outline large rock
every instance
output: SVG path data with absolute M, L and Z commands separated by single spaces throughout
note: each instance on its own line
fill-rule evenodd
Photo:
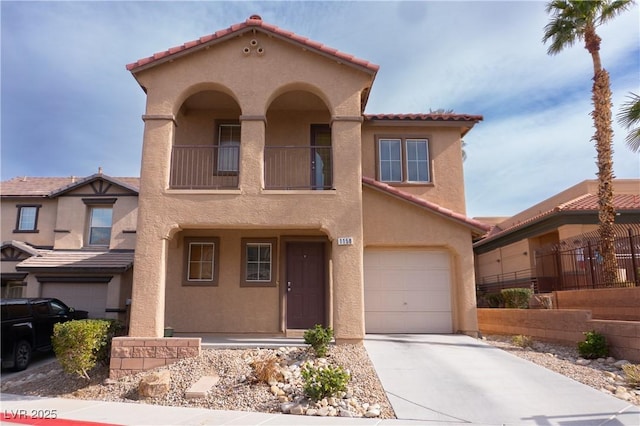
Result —
M 140 382 L 138 388 L 139 396 L 145 398 L 159 398 L 164 396 L 170 390 L 171 384 L 171 376 L 169 370 L 162 370 L 160 371 L 151 373 L 143 377 Z

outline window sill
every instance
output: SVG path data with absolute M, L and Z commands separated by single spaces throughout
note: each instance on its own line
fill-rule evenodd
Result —
M 264 189 L 260 192 L 264 194 L 283 195 L 316 195 L 316 196 L 320 194 L 325 195 L 334 195 L 338 193 L 335 189 L 323 190 L 299 189 L 290 190 L 278 189 Z
M 185 287 L 218 287 L 218 283 L 208 282 L 182 282 L 182 286 Z
M 248 282 L 244 281 L 240 283 L 240 287 L 245 288 L 275 288 L 276 286 L 275 282 Z
M 39 233 L 39 230 L 19 230 L 15 229 L 14 231 L 13 229 L 13 233 Z
M 390 186 L 405 187 L 417 187 L 415 186 L 432 187 L 436 185 L 432 182 L 391 182 L 379 181 L 382 183 L 386 184 Z

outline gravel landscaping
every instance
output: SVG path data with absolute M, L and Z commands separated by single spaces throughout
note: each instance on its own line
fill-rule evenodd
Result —
M 138 391 L 139 382 L 148 372 L 115 380 L 108 379 L 108 369 L 102 365 L 90 372 L 91 381 L 64 373 L 57 362 L 31 369 L 9 380 L 2 380 L 1 392 L 17 394 L 166 405 L 215 409 L 314 415 L 394 418 L 394 414 L 364 347 L 360 345 L 331 346 L 326 358 L 317 359 L 307 348 L 296 347 L 272 349 L 204 349 L 199 357 L 180 361 L 164 368 L 170 371 L 171 383 L 169 391 L 161 397 L 141 398 Z M 523 348 L 513 344 L 508 336 L 486 336 L 485 342 L 599 390 L 640 406 L 640 390 L 626 385 L 621 368 L 624 361 L 611 358 L 590 361 L 579 358 L 575 347 L 552 343 L 533 342 L 531 347 Z M 303 395 L 301 371 L 307 361 L 317 366 L 328 365 L 340 365 L 350 373 L 351 378 L 346 391 L 333 398 L 325 398 L 317 402 L 310 401 Z M 202 377 L 218 375 L 220 380 L 204 398 L 190 399 L 185 397 L 186 390 Z M 265 381 L 258 378 L 252 364 L 273 357 L 279 367 L 276 375 Z

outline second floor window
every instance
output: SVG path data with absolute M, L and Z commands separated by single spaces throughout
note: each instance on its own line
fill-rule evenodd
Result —
M 383 182 L 394 183 L 423 183 L 430 182 L 429 158 L 428 139 L 379 138 L 378 143 L 378 172 L 379 180 Z
M 96 246 L 109 246 L 111 237 L 112 219 L 112 207 L 108 206 L 90 206 L 89 233 L 89 245 Z
M 37 232 L 37 224 L 39 205 L 18 205 L 18 215 L 16 228 L 14 232 Z
M 240 132 L 242 127 L 238 124 L 220 124 L 218 131 L 218 151 L 217 168 L 218 172 L 238 173 L 239 166 Z

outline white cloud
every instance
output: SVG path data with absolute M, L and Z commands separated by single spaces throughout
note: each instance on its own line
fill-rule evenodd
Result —
M 139 171 L 145 96 L 124 65 L 240 22 L 257 13 L 266 21 L 380 65 L 366 112 L 425 112 L 432 108 L 452 108 L 459 112 L 482 114 L 486 119 L 466 136 L 468 159 L 465 165 L 468 212 L 472 215 L 512 214 L 580 181 L 594 177 L 595 169 L 590 115 L 591 59 L 581 44 L 550 57 L 540 39 L 548 19 L 542 2 L 210 2 L 2 2 L 2 179 L 18 175 L 86 175 L 94 172 L 100 164 L 111 175 L 137 175 Z M 639 91 L 640 56 L 638 6 L 598 30 L 602 37 L 602 61 L 612 74 L 615 106 L 619 105 L 628 91 Z M 625 147 L 623 130 L 615 127 L 615 173 L 621 177 L 639 177 L 638 157 Z

